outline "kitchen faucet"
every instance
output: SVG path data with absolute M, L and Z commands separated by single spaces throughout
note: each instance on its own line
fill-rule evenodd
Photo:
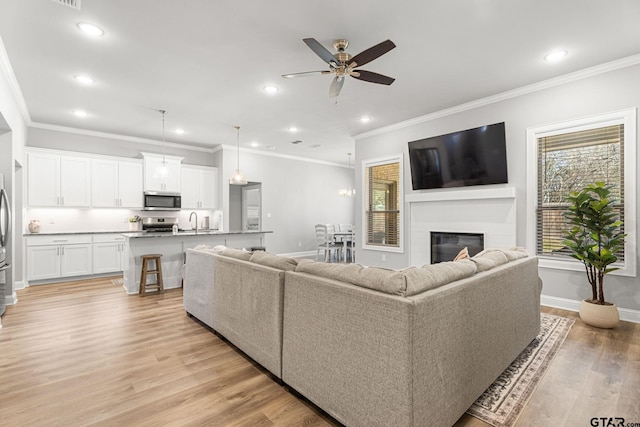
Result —
M 189 221 L 191 222 L 193 214 L 194 215 L 195 215 L 196 220 L 196 224 L 195 229 L 196 235 L 198 232 L 198 217 L 196 212 L 191 212 L 191 213 L 189 217 Z

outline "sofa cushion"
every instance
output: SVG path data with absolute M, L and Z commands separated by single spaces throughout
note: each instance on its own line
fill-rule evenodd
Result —
M 253 253 L 248 251 L 231 248 L 227 248 L 220 253 L 220 254 L 224 256 L 225 256 L 242 260 L 249 261 Z
M 295 272 L 300 272 L 345 282 L 355 285 L 395 295 L 406 295 L 406 281 L 403 271 L 392 270 L 373 267 L 369 268 L 356 264 L 336 264 L 316 262 L 311 260 L 300 260 Z
M 433 264 L 428 264 L 418 268 L 413 267 L 403 270 L 407 283 L 406 296 L 410 296 L 431 289 L 462 279 L 473 276 L 477 271 L 476 264 L 468 259 L 461 259 L 457 261 L 444 262 Z
M 295 259 L 283 256 L 279 256 L 262 251 L 254 251 L 249 260 L 252 262 L 262 265 L 286 271 L 295 271 L 298 263 Z
M 529 256 L 529 254 L 527 250 L 521 247 L 514 247 L 503 251 L 509 261 L 510 262 L 518 259 L 525 258 Z
M 477 267 L 477 272 L 482 272 L 487 271 L 500 265 L 508 263 L 509 261 L 507 257 L 502 250 L 490 249 L 485 249 L 470 259 L 475 263 Z

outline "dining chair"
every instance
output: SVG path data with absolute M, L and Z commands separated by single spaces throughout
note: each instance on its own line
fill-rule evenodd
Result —
M 338 259 L 342 258 L 341 257 L 341 253 L 343 244 L 334 241 L 331 233 L 329 233 L 329 229 L 328 225 L 324 224 L 316 224 L 315 227 L 317 246 L 317 253 L 316 260 L 318 260 L 321 250 L 324 251 L 324 262 L 330 261 L 331 255 L 331 251 L 334 251 Z

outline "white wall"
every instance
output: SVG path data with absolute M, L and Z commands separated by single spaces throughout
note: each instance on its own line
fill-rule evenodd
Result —
M 356 189 L 362 190 L 361 165 L 364 160 L 402 152 L 404 156 L 404 183 L 405 195 L 420 193 L 412 191 L 408 157 L 407 142 L 419 139 L 504 121 L 506 125 L 507 151 L 509 186 L 516 188 L 516 239 L 519 246 L 534 247 L 526 233 L 526 198 L 527 184 L 526 177 L 527 163 L 536 159 L 526 159 L 526 128 L 565 121 L 640 106 L 640 64 L 628 67 L 599 73 L 587 72 L 575 75 L 576 79 L 565 78 L 561 84 L 550 82 L 542 89 L 534 91 L 522 91 L 522 95 L 510 97 L 506 96 L 495 102 L 478 102 L 476 108 L 460 108 L 450 114 L 433 114 L 424 121 L 415 120 L 405 126 L 398 125 L 388 131 L 356 138 Z M 578 301 L 590 296 L 590 290 L 583 273 L 540 268 L 540 274 L 544 282 L 543 294 L 551 301 L 565 299 Z M 626 309 L 640 310 L 640 282 L 637 277 L 624 277 L 609 275 L 605 281 L 607 299 Z M 359 250 L 358 260 L 365 264 L 392 267 L 401 267 L 409 265 L 410 257 L 406 246 L 403 254 L 386 253 L 386 262 L 382 263 L 380 252 Z M 405 240 L 410 237 L 408 207 L 405 203 Z M 639 237 L 637 233 L 628 237 L 637 248 Z M 362 229 L 362 220 L 356 217 L 358 229 Z M 363 201 L 358 196 L 358 207 Z M 636 200 L 640 200 L 640 194 L 636 194 Z M 471 210 L 467 215 L 474 216 Z
M 12 208 L 13 230 L 10 240 L 9 252 L 10 256 L 8 262 L 12 264 L 12 268 L 6 275 L 7 280 L 6 295 L 0 297 L 5 297 L 7 304 L 13 304 L 17 299 L 15 289 L 22 286 L 24 278 L 23 271 L 22 240 L 20 236 L 20 230 L 22 226 L 22 199 L 18 194 L 22 187 L 22 182 L 16 182 L 21 176 L 21 167 L 24 163 L 24 147 L 26 143 L 26 128 L 29 116 L 23 102 L 22 97 L 1 39 L 0 40 L 0 134 L 4 135 L 0 147 L 0 154 L 3 158 L 0 172 L 4 174 L 9 197 Z
M 262 183 L 262 229 L 274 233 L 267 235 L 266 244 L 268 252 L 284 254 L 315 251 L 315 232 L 314 225 L 318 223 L 354 223 L 354 198 L 339 197 L 338 191 L 353 183 L 354 170 L 349 168 L 291 158 L 266 155 L 251 150 L 242 150 L 240 154 L 240 167 L 249 181 Z M 224 195 L 222 200 L 229 200 L 229 180 L 237 166 L 237 149 L 226 145 L 223 150 L 224 164 L 221 179 Z M 224 206 L 225 229 L 229 229 L 230 220 L 228 206 Z

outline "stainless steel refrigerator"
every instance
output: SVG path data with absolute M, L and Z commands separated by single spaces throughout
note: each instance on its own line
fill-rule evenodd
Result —
M 0 316 L 4 315 L 5 309 L 6 277 L 5 272 L 10 266 L 7 260 L 7 249 L 9 238 L 11 231 L 11 211 L 6 190 L 4 188 L 4 175 L 0 173 Z

